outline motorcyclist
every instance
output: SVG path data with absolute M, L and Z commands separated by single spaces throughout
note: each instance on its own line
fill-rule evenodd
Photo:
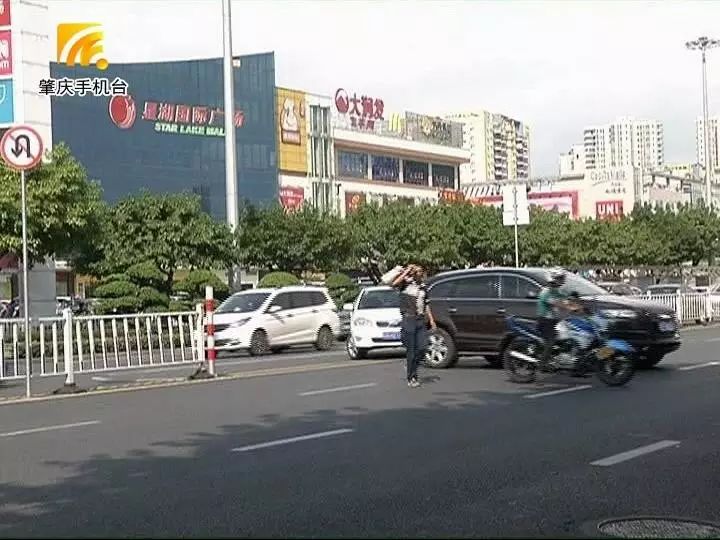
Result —
M 553 269 L 550 273 L 550 279 L 547 285 L 541 291 L 538 297 L 537 307 L 538 325 L 538 331 L 544 341 L 544 348 L 540 363 L 540 367 L 544 369 L 548 369 L 551 363 L 553 346 L 556 338 L 556 326 L 560 319 L 560 308 L 569 306 L 568 300 L 569 296 L 563 292 L 561 288 L 565 284 L 566 278 L 566 274 L 564 270 L 560 269 Z

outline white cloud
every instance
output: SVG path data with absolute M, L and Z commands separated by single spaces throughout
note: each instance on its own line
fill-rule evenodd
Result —
M 700 54 L 686 51 L 683 42 L 703 34 L 720 34 L 720 2 L 629 2 L 511 1 L 507 2 L 401 1 L 340 1 L 246 0 L 233 2 L 233 42 L 235 54 L 276 51 L 277 84 L 331 94 L 339 85 L 384 98 L 389 110 L 411 110 L 428 113 L 483 108 L 513 116 L 529 123 L 532 129 L 532 165 L 535 174 L 555 173 L 557 154 L 582 139 L 583 125 L 606 122 L 621 115 L 655 118 L 665 122 L 666 160 L 691 160 L 694 155 L 694 120 L 700 111 Z M 220 0 L 51 0 L 51 22 L 95 20 L 106 25 L 106 52 L 111 62 L 150 61 L 220 56 L 222 52 L 222 17 Z M 720 113 L 720 49 L 709 55 L 710 110 Z

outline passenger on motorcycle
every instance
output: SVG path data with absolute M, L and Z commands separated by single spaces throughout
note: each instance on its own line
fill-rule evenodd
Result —
M 565 271 L 561 269 L 551 270 L 549 284 L 542 289 L 538 297 L 537 309 L 538 323 L 538 331 L 544 341 L 544 348 L 540 366 L 542 368 L 548 368 L 552 359 L 552 352 L 556 337 L 556 327 L 560 319 L 560 309 L 564 308 L 568 310 L 577 310 L 577 304 L 569 300 L 570 296 L 564 293 L 560 288 L 565 284 L 566 278 Z

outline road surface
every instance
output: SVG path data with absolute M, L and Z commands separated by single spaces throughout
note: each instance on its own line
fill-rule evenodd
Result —
M 704 329 L 686 333 L 683 348 L 654 370 L 641 372 L 626 388 L 607 388 L 593 378 L 577 379 L 551 375 L 532 385 L 512 385 L 502 371 L 488 368 L 482 361 L 468 362 L 448 371 L 422 371 L 423 388 L 407 388 L 400 361 L 382 361 L 350 367 L 158 389 L 0 407 L 0 535 L 29 537 L 225 536 L 246 537 L 561 537 L 598 536 L 596 525 L 602 519 L 632 515 L 678 516 L 720 522 L 720 497 L 716 494 L 720 469 L 720 329 Z M 319 359 L 313 352 L 305 358 L 276 356 L 268 360 L 300 366 Z M 319 356 L 329 362 L 340 362 L 333 351 Z

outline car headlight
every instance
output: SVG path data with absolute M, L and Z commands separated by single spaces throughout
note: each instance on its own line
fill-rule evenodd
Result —
M 632 319 L 637 318 L 638 315 L 636 311 L 625 309 L 606 309 L 601 311 L 602 315 L 608 318 L 617 319 Z
M 249 321 L 249 318 L 244 318 L 230 323 L 229 327 L 231 328 L 235 328 L 239 327 L 243 325 Z
M 354 325 L 359 326 L 368 326 L 372 325 L 372 321 L 366 318 L 359 318 L 355 319 L 354 324 Z

